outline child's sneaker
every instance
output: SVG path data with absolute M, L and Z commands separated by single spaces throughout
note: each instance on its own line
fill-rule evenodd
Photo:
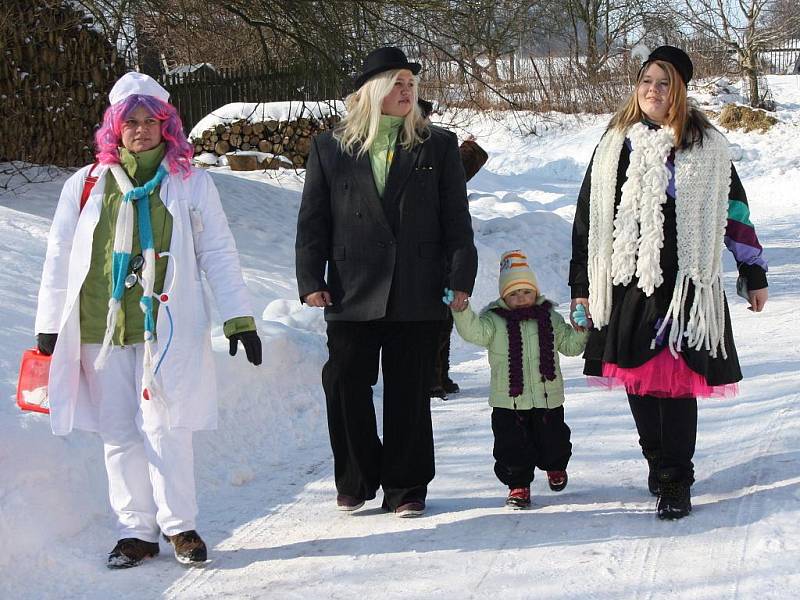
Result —
M 566 471 L 547 471 L 548 482 L 551 490 L 557 492 L 561 491 L 567 486 L 568 480 L 568 476 Z
M 509 507 L 516 510 L 525 509 L 529 508 L 531 506 L 530 487 L 525 487 L 523 488 L 510 488 L 505 504 Z

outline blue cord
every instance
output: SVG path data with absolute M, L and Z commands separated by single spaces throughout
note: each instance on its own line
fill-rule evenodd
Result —
M 169 320 L 170 326 L 170 330 L 168 339 L 163 352 L 162 351 L 158 362 L 154 370 L 154 374 L 157 374 L 162 363 L 168 351 L 173 337 L 174 325 L 173 320 L 169 306 L 164 306 Z

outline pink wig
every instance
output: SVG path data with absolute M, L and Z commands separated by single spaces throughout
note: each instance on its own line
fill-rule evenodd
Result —
M 191 162 L 194 152 L 193 147 L 184 136 L 182 123 L 175 107 L 152 96 L 134 94 L 106 109 L 102 124 L 95 134 L 96 152 L 96 160 L 102 164 L 119 164 L 119 148 L 122 144 L 121 137 L 122 126 L 131 113 L 141 106 L 153 117 L 161 121 L 161 136 L 166 148 L 165 156 L 170 173 L 183 172 L 185 178 L 191 173 Z

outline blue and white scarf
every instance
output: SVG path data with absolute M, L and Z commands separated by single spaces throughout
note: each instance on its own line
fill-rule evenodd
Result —
M 155 379 L 154 360 L 154 341 L 155 323 L 153 315 L 153 297 L 155 278 L 155 262 L 156 258 L 150 217 L 149 196 L 168 173 L 162 164 L 153 178 L 142 186 L 135 188 L 122 167 L 116 163 L 110 169 L 123 195 L 115 226 L 115 234 L 112 261 L 112 289 L 107 316 L 107 324 L 101 350 L 95 362 L 95 368 L 99 370 L 105 366 L 111 347 L 111 342 L 115 329 L 123 295 L 126 289 L 124 284 L 129 268 L 132 246 L 134 211 L 133 203 L 137 202 L 139 233 L 139 237 L 144 263 L 140 276 L 143 293 L 139 301 L 139 305 L 144 314 L 144 354 L 142 388 L 145 398 L 161 395 Z

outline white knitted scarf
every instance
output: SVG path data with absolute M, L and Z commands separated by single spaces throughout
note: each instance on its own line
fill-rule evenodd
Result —
M 613 285 L 628 285 L 635 274 L 638 286 L 648 296 L 664 282 L 659 260 L 663 243 L 663 209 L 669 177 L 666 161 L 674 143 L 674 132 L 668 128 L 654 130 L 637 122 L 625 131 L 609 130 L 598 145 L 592 166 L 588 245 L 589 309 L 596 327 L 607 326 L 610 316 Z M 704 141 L 687 150 L 679 149 L 675 155 L 675 174 L 678 270 L 674 292 L 662 324 L 653 340 L 669 326 L 668 346 L 675 357 L 680 352 L 684 336 L 689 348 L 706 349 L 714 358 L 720 350 L 723 357 L 727 357 L 724 341 L 724 301 L 720 266 L 727 216 L 730 181 L 730 161 L 727 142 L 720 132 L 711 129 L 705 131 Z M 616 218 L 614 214 L 619 156 L 626 137 L 630 139 L 632 150 Z M 691 308 L 684 307 L 690 281 L 695 288 Z

